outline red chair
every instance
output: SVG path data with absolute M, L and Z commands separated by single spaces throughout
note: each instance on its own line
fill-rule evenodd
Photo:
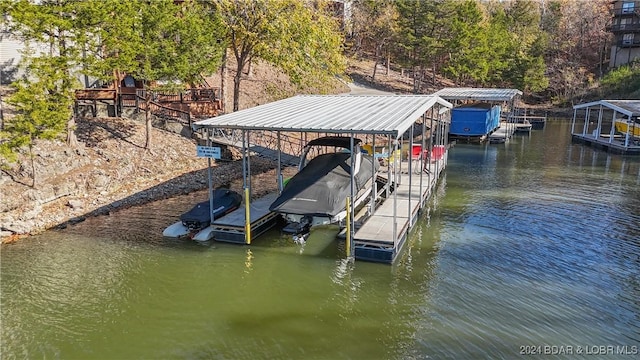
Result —
M 421 145 L 412 145 L 411 154 L 411 161 L 418 160 L 426 160 L 428 157 L 428 150 L 424 149 L 423 149 Z M 419 166 L 414 167 L 415 171 L 415 173 L 421 173 L 419 172 L 424 171 L 428 172 L 427 163 L 423 161 L 422 168 L 418 167 Z
M 444 145 L 436 145 L 433 147 L 432 158 L 431 160 L 434 161 L 438 160 L 442 158 L 445 152 L 445 148 Z

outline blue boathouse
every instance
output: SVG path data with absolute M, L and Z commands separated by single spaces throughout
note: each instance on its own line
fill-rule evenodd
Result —
M 453 108 L 449 133 L 453 135 L 468 136 L 481 136 L 490 134 L 500 126 L 500 117 L 501 107 L 498 105 L 492 105 L 488 103 L 474 103 Z

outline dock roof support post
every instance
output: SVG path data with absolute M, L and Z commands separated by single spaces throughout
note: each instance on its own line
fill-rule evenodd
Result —
M 246 141 L 245 130 L 241 130 L 242 136 L 242 168 L 243 174 L 242 172 L 243 180 L 243 189 L 247 188 L 247 175 L 246 168 L 247 170 L 246 164 L 247 156 L 246 145 Z
M 423 113 L 421 117 L 422 123 L 421 145 L 420 162 L 420 181 L 419 185 L 420 197 L 420 207 L 424 206 L 423 187 L 423 175 L 425 171 L 425 155 L 424 157 L 426 146 L 425 140 L 426 132 L 426 113 Z
M 587 129 L 590 116 L 590 107 L 587 107 L 586 109 L 584 123 L 583 127 L 583 131 L 582 135 L 585 136 L 587 132 Z
M 249 188 L 250 188 L 250 178 L 249 157 L 248 144 L 249 136 L 248 131 L 243 129 L 241 133 L 242 133 L 242 161 L 243 183 L 243 191 L 245 206 L 245 224 L 244 228 L 245 244 L 251 244 L 251 236 L 250 229 L 251 231 L 250 210 L 250 200 L 251 196 Z
M 277 163 L 278 161 L 277 168 L 277 184 L 279 193 L 281 194 L 283 189 L 283 183 L 281 167 L 281 132 L 277 130 Z
M 351 205 L 349 209 L 349 239 L 348 237 L 350 253 L 351 257 L 355 257 L 355 251 L 354 247 L 353 238 L 355 234 L 355 230 L 354 228 L 355 222 L 354 218 L 355 214 L 355 204 L 353 204 L 354 200 L 355 192 L 355 183 L 354 179 L 355 175 L 354 172 L 356 161 L 356 156 L 361 156 L 363 155 L 354 153 L 354 133 L 350 133 L 350 155 L 351 160 L 350 169 L 350 193 Z
M 208 170 L 208 186 L 209 194 L 210 224 L 214 223 L 214 216 L 213 212 L 214 208 L 213 201 L 214 203 L 213 195 L 214 197 L 213 186 L 213 176 L 211 164 L 211 158 L 207 156 Z M 210 146 L 212 145 L 211 137 L 211 133 L 212 129 L 206 129 L 207 137 L 207 145 Z
M 249 198 L 251 198 L 252 192 L 251 187 L 252 189 L 251 182 L 251 166 L 250 145 L 250 131 L 248 130 L 246 131 L 247 141 L 247 187 L 249 190 Z
M 437 163 L 437 171 L 436 173 L 438 177 L 440 173 L 442 168 L 442 164 L 444 160 L 444 148 L 445 128 L 443 127 L 442 114 L 439 110 L 438 113 L 437 127 L 439 130 L 439 134 L 438 145 L 442 147 L 442 155 L 441 157 L 442 161 L 439 160 Z
M 393 168 L 394 182 L 393 203 L 394 201 L 393 208 L 393 229 L 392 233 L 393 237 L 394 249 L 396 249 L 398 244 L 397 242 L 398 238 L 397 233 L 397 205 L 398 181 L 398 172 L 397 168 L 398 158 L 402 156 L 398 152 L 398 143 L 396 137 L 396 141 L 394 141 L 394 161 Z
M 409 148 L 407 156 L 408 160 L 409 183 L 408 200 L 408 208 L 407 208 L 409 224 L 409 229 L 413 226 L 412 219 L 412 204 L 411 206 L 412 198 L 412 181 L 413 169 L 412 162 L 413 164 L 412 157 L 413 150 L 414 123 L 409 130 L 409 145 L 408 143 Z
M 372 171 L 372 189 L 370 207 L 369 215 L 373 215 L 375 211 L 375 205 L 377 193 L 377 185 L 376 181 L 377 173 L 376 171 Z M 372 165 L 372 169 L 375 170 L 376 166 L 377 160 L 375 156 L 375 140 L 376 136 L 374 133 L 372 136 L 372 145 L 371 147 L 372 151 L 371 157 Z
M 392 180 L 391 175 L 392 174 L 391 167 L 391 161 L 393 152 L 392 145 L 391 135 L 387 135 L 387 173 L 386 194 L 386 198 L 387 200 L 390 196 L 390 192 Z
M 627 130 L 625 136 L 625 141 L 624 146 L 626 149 L 629 145 L 630 136 L 630 132 L 632 128 L 631 123 L 632 125 L 632 118 L 629 114 L 627 117 Z
M 428 163 L 429 161 L 428 167 L 429 165 L 428 182 L 430 187 L 432 186 L 433 178 L 433 174 L 431 170 L 431 164 L 433 159 L 434 141 L 434 137 L 437 132 L 435 132 L 434 121 L 435 113 L 434 115 L 434 110 L 433 108 L 429 111 L 431 111 L 430 118 L 430 129 L 429 148 Z
M 576 117 L 577 115 L 577 109 L 574 109 L 573 114 L 572 122 L 571 127 L 571 134 L 574 134 L 575 132 Z
M 612 121 L 609 137 L 609 143 L 612 144 L 613 142 L 614 137 L 615 133 L 615 122 L 617 114 L 617 110 L 613 110 Z
M 599 139 L 601 132 L 602 121 L 603 113 L 603 108 L 602 104 L 600 104 L 598 116 L 598 121 L 595 134 L 594 133 L 594 138 Z

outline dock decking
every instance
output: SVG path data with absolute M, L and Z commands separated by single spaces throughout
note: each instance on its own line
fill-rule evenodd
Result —
M 639 141 L 632 145 L 626 146 L 624 137 L 615 137 L 612 141 L 609 136 L 602 136 L 597 137 L 590 134 L 572 134 L 572 140 L 575 141 L 590 145 L 595 148 L 603 149 L 613 153 L 628 155 L 640 155 L 640 141 Z
M 201 241 L 205 241 L 213 239 L 217 241 L 246 244 L 245 229 L 245 221 L 246 219 L 244 202 L 241 207 L 226 215 L 214 221 L 211 226 L 203 230 L 194 236 L 194 240 Z M 277 197 L 278 193 L 272 193 L 251 202 L 250 209 L 251 237 L 258 236 L 270 228 L 274 226 L 278 215 L 269 211 L 269 207 Z
M 531 125 L 533 129 L 543 129 L 546 123 L 547 117 L 545 116 L 531 116 L 524 114 L 526 115 L 514 115 L 510 116 L 511 121 L 515 121 L 516 123 L 520 121 L 528 121 Z
M 402 163 L 402 171 L 399 175 L 400 180 L 394 190 L 396 196 L 392 193 L 356 231 L 354 236 L 355 254 L 356 259 L 370 261 L 392 263 L 402 250 L 408 234 L 420 211 L 439 178 L 444 166 L 444 160 L 441 159 L 430 164 L 422 176 L 422 186 L 420 180 L 420 174 L 413 171 L 411 185 L 407 162 Z M 396 212 L 394 225 L 394 208 Z M 414 165 L 420 163 L 414 160 Z M 394 235 L 394 226 L 396 230 Z
M 516 128 L 515 126 L 516 124 L 504 122 L 501 122 L 499 127 L 493 133 L 489 134 L 488 139 L 490 143 L 503 143 L 507 141 L 511 138 L 514 133 Z

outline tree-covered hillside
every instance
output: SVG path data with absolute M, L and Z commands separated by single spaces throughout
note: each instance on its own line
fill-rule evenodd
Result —
M 110 81 L 116 72 L 131 74 L 145 81 L 146 94 L 160 89 L 154 80 L 162 80 L 163 87 L 183 86 L 214 73 L 224 73 L 228 57 L 232 57 L 236 66 L 233 84 L 220 83 L 223 92 L 233 93 L 234 110 L 238 108 L 241 85 L 252 64 L 259 60 L 277 67 L 302 91 L 312 89 L 322 92 L 323 84 L 345 74 L 347 57 L 374 59 L 369 80 L 374 82 L 381 65 L 398 70 L 412 78 L 414 93 L 425 93 L 434 88 L 449 86 L 509 87 L 524 90 L 526 101 L 563 105 L 580 102 L 610 91 L 635 94 L 635 68 L 617 70 L 606 77 L 610 40 L 606 27 L 610 20 L 609 0 L 356 0 L 350 2 L 286 0 L 157 0 L 153 1 L 133 0 L 0 0 L 4 30 L 28 44 L 48 44 L 49 52 L 25 52 L 23 67 L 27 76 L 16 80 L 14 96 L 2 99 L 17 109 L 17 116 L 2 121 L 0 131 L 0 154 L 10 158 L 15 150 L 28 146 L 36 139 L 66 135 L 70 147 L 74 146 L 75 116 L 72 108 L 77 72 Z M 618 89 L 623 82 L 630 87 Z
M 350 42 L 355 56 L 366 54 L 375 57 L 378 63 L 385 63 L 405 68 L 414 74 L 414 90 L 419 93 L 424 83 L 435 83 L 439 77 L 448 78 L 459 86 L 514 87 L 524 91 L 528 101 L 568 103 L 588 95 L 590 89 L 598 86 L 598 81 L 607 71 L 610 37 L 605 27 L 610 20 L 609 0 L 510 0 L 504 1 L 486 0 L 354 0 L 353 36 Z M 376 74 L 372 68 L 372 78 Z

